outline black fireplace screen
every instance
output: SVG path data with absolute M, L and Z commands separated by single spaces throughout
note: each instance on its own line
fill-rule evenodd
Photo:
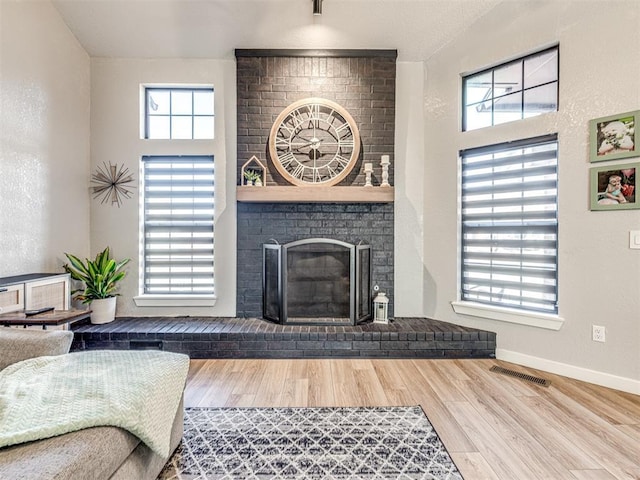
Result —
M 336 240 L 314 238 L 292 242 L 284 245 L 276 244 L 263 244 L 263 317 L 284 324 L 321 324 L 352 325 L 371 317 L 371 253 L 369 245 L 355 245 Z

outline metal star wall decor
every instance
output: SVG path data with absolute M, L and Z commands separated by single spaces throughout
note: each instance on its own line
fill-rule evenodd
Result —
M 91 180 L 96 186 L 92 186 L 93 198 L 100 198 L 102 203 L 107 203 L 110 199 L 111 205 L 116 204 L 119 208 L 124 198 L 131 198 L 132 190 L 136 186 L 128 184 L 134 183 L 133 175 L 129 173 L 129 169 L 125 168 L 124 164 L 119 166 L 110 164 L 103 163 L 103 166 L 98 166 L 95 173 L 92 174 Z

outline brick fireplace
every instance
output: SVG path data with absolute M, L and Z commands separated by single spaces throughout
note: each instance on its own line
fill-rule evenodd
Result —
M 303 98 L 320 97 L 336 102 L 348 110 L 358 124 L 362 143 L 359 161 L 352 173 L 339 186 L 359 187 L 365 184 L 364 163 L 373 163 L 373 188 L 379 189 L 382 173 L 380 160 L 382 155 L 390 156 L 389 181 L 393 186 L 393 164 L 395 121 L 396 51 L 344 50 L 297 51 L 293 50 L 237 50 L 237 110 L 238 114 L 237 177 L 241 186 L 241 166 L 254 155 L 266 165 L 266 186 L 290 186 L 278 173 L 269 159 L 267 141 L 274 119 L 290 104 Z M 362 242 L 371 246 L 371 285 L 377 285 L 390 296 L 390 315 L 393 316 L 394 234 L 394 210 L 392 202 L 360 200 L 356 202 L 328 201 L 320 203 L 314 202 L 281 201 L 239 202 L 237 209 L 237 317 L 262 317 L 262 245 L 276 240 L 281 244 L 309 238 L 330 238 L 353 244 Z

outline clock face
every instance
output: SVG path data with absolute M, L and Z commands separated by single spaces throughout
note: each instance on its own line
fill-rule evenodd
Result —
M 289 182 L 299 186 L 330 186 L 339 183 L 350 173 L 358 159 L 360 148 L 360 138 L 357 126 L 349 113 L 337 103 L 322 98 L 307 98 L 294 103 L 285 109 L 277 118 L 271 130 L 269 138 L 269 152 L 276 168 Z

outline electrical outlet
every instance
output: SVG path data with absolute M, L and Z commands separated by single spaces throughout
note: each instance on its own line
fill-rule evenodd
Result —
M 592 340 L 598 342 L 605 342 L 605 327 L 603 326 L 592 325 Z

